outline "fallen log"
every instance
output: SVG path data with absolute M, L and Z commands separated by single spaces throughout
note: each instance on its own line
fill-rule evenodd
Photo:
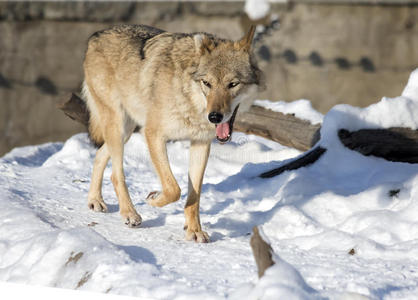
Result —
M 395 128 L 383 129 L 362 129 L 358 131 L 351 132 L 344 129 L 339 130 L 338 135 L 342 143 L 348 148 L 359 152 L 367 156 L 371 155 L 384 158 L 390 161 L 399 162 L 418 163 L 418 130 L 414 130 L 406 128 L 393 127 Z
M 263 239 L 260 234 L 257 225 L 253 229 L 253 233 L 250 240 L 250 243 L 254 258 L 256 262 L 258 273 L 260 279 L 264 274 L 266 269 L 275 264 L 272 257 L 274 252 L 271 246 L 265 241 Z
M 258 106 L 253 106 L 246 112 L 239 112 L 234 125 L 235 130 L 249 134 L 257 135 L 277 142 L 283 145 L 298 149 L 304 151 L 311 149 L 320 138 L 320 124 L 314 125 L 307 121 L 297 118 L 291 114 L 284 114 L 279 112 L 275 112 Z
M 342 143 L 348 148 L 352 150 L 357 151 L 366 156 L 370 155 L 383 158 L 390 161 L 397 162 L 418 163 L 418 130 L 414 130 L 407 128 L 400 128 L 399 127 L 386 129 L 364 129 L 357 131 L 351 132 L 345 129 L 339 129 L 338 135 Z M 281 174 L 286 171 L 293 170 L 310 165 L 320 158 L 327 150 L 317 145 L 314 149 L 282 166 L 263 173 L 259 176 L 262 178 L 270 178 Z
M 253 106 L 246 112 L 242 112 L 238 113 L 235 123 L 235 130 L 250 134 L 254 134 L 275 141 L 283 145 L 292 147 L 304 151 L 308 150 L 319 140 L 320 134 L 320 125 L 313 125 L 307 121 L 297 118 L 293 115 L 276 112 L 257 106 Z M 407 128 L 390 128 L 386 129 L 364 129 L 357 131 L 351 132 L 345 129 L 339 130 L 338 134 L 341 141 L 347 148 L 357 151 L 365 155 L 371 155 L 383 158 L 390 161 L 399 162 L 418 163 L 418 131 Z M 88 125 L 89 115 L 85 102 L 78 96 L 74 92 L 71 96 L 64 99 L 56 106 L 72 119 L 86 126 Z M 327 150 L 318 146 L 317 148 L 309 152 L 296 160 L 289 163 L 274 170 L 261 174 L 261 177 L 266 178 L 276 176 L 287 170 L 293 170 L 313 163 Z
M 320 125 L 312 125 L 307 121 L 299 119 L 294 116 L 276 112 L 260 107 L 252 106 L 248 112 L 239 112 L 234 125 L 235 130 L 249 134 L 254 134 L 274 141 L 286 146 L 292 147 L 304 151 L 310 149 L 319 139 L 319 133 Z M 89 115 L 85 102 L 77 95 L 72 93 L 70 97 L 63 98 L 57 105 L 68 117 L 86 126 L 88 125 Z

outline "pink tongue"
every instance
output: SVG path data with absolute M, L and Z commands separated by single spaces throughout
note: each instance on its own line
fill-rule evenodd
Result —
M 217 125 L 216 128 L 216 134 L 218 138 L 222 139 L 226 139 L 230 133 L 229 123 L 227 121 L 226 123 L 222 123 Z

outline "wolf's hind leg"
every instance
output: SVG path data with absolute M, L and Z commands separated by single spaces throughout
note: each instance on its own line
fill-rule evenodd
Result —
M 192 141 L 190 148 L 189 174 L 188 193 L 187 201 L 184 209 L 186 224 L 185 222 L 186 240 L 193 240 L 200 243 L 205 243 L 209 242 L 209 235 L 201 229 L 199 210 L 200 196 L 202 183 L 210 149 L 210 142 L 198 142 Z
M 103 175 L 105 168 L 110 157 L 106 144 L 104 144 L 97 150 L 94 162 L 91 181 L 90 188 L 88 195 L 88 207 L 93 210 L 99 212 L 107 212 L 107 207 L 102 197 L 102 193 L 101 191 L 102 187 Z
M 112 161 L 112 173 L 111 178 L 119 203 L 120 213 L 129 227 L 136 227 L 140 225 L 142 221 L 141 217 L 136 211 L 132 202 L 126 185 L 123 167 L 123 159 L 124 143 L 127 139 L 126 134 L 122 135 L 121 128 L 116 124 L 122 124 L 118 118 L 120 116 L 114 116 L 109 122 L 110 126 L 104 128 L 104 139 Z M 133 130 L 128 133 L 128 138 Z
M 173 175 L 169 164 L 166 147 L 166 143 L 164 139 L 156 136 L 154 132 L 146 127 L 144 131 L 148 146 L 150 155 L 154 166 L 159 177 L 162 187 L 162 192 L 151 192 L 147 198 L 148 203 L 153 206 L 160 207 L 164 206 L 170 203 L 177 201 L 180 197 L 181 190 L 178 184 Z

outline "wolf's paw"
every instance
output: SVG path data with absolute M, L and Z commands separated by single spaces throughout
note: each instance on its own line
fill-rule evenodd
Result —
M 186 236 L 185 236 L 187 241 L 194 241 L 198 243 L 206 243 L 210 242 L 209 236 L 206 232 L 202 231 L 198 231 L 196 232 L 186 229 Z
M 99 199 L 93 198 L 95 199 L 89 199 L 88 202 L 88 207 L 92 210 L 96 212 L 107 212 L 108 210 L 107 206 L 106 205 L 103 200 L 104 199 Z
M 124 220 L 126 225 L 127 225 L 131 228 L 139 227 L 142 222 L 142 218 L 141 217 L 138 213 L 134 212 L 129 212 L 123 213 L 121 212 L 122 217 Z
M 158 191 L 152 191 L 154 192 L 150 192 L 146 199 L 147 203 L 152 206 L 157 207 L 161 207 L 167 204 L 168 204 L 162 193 Z
M 175 189 L 163 193 L 158 191 L 154 191 L 149 194 L 146 199 L 149 205 L 156 207 L 162 207 L 169 204 L 177 201 L 180 197 L 180 188 L 176 189 Z

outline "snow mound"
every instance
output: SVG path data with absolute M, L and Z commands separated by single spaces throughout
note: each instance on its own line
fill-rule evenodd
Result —
M 407 84 L 402 93 L 402 96 L 406 98 L 408 98 L 414 101 L 418 101 L 418 69 L 414 71 L 411 74 Z
M 272 299 L 270 300 L 279 299 L 319 299 L 318 295 L 316 295 L 316 291 L 309 286 L 307 284 L 301 274 L 291 265 L 279 257 L 276 254 L 273 258 L 275 263 L 276 264 L 267 269 L 264 275 L 257 284 L 254 289 L 252 289 L 247 299 L 261 299 L 265 300 Z
M 321 145 L 328 148 L 343 147 L 338 137 L 338 130 L 343 128 L 352 131 L 363 129 L 374 129 L 396 127 L 404 127 L 414 129 L 418 129 L 418 69 L 411 73 L 407 84 L 401 96 L 393 98 L 382 98 L 380 102 L 371 105 L 363 109 L 344 104 L 333 107 L 325 116 L 321 129 Z
M 2 266 L 0 276 L 1 280 L 28 284 L 52 286 L 75 289 L 99 290 L 104 292 L 112 290 L 117 292 L 130 287 L 132 289 L 136 288 L 134 282 L 140 278 L 148 280 L 157 274 L 155 266 L 145 263 L 132 262 L 126 253 L 111 244 L 89 228 L 68 230 L 56 230 L 36 235 L 30 238 L 15 241 L 9 244 L 2 256 Z M 126 272 L 135 275 L 136 279 L 124 278 L 123 282 L 119 282 Z

